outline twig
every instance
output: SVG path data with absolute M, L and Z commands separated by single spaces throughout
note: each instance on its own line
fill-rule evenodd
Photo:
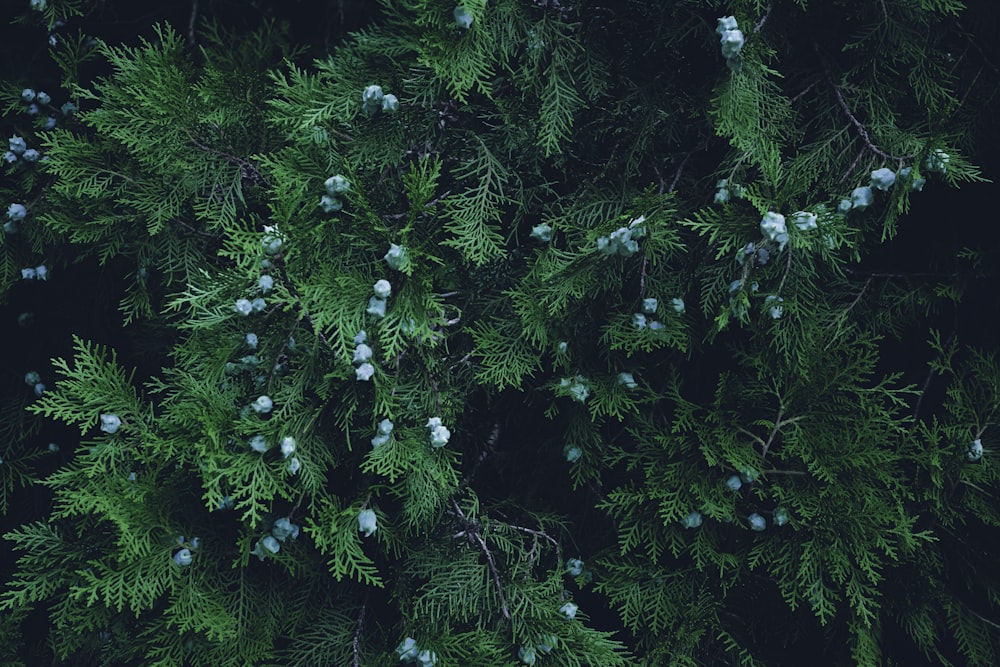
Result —
M 764 13 L 758 23 L 754 26 L 753 31 L 754 34 L 758 33 L 761 30 L 768 19 L 771 12 L 773 8 L 773 3 L 769 2 L 765 9 Z
M 469 520 L 461 509 L 456 500 L 453 497 L 451 500 L 452 506 L 465 527 L 465 535 L 477 543 L 477 544 L 486 557 L 487 561 L 501 605 L 501 614 L 508 620 L 512 619 L 503 593 L 499 575 L 493 556 L 485 542 L 479 534 L 474 525 Z
M 923 399 L 931 382 L 936 374 L 932 366 L 931 367 L 921 387 L 918 398 L 913 411 L 914 426 L 916 426 L 919 413 Z M 949 347 L 955 335 L 953 330 L 940 349 L 944 350 Z
M 352 645 L 353 655 L 353 667 L 360 667 L 360 636 L 363 628 L 367 606 L 368 598 L 369 594 L 366 592 L 359 615 L 357 625 L 353 637 Z
M 901 167 L 906 157 L 913 156 L 895 156 L 886 152 L 874 144 L 867 129 L 854 114 L 844 97 L 841 87 L 835 83 L 830 69 L 820 50 L 819 45 L 814 42 L 814 47 L 824 69 L 828 83 L 833 90 L 839 105 L 845 114 L 854 126 L 868 149 L 885 159 L 896 161 Z
M 193 0 L 188 25 L 188 41 L 190 46 L 196 46 L 196 33 L 195 28 L 198 11 L 198 0 Z

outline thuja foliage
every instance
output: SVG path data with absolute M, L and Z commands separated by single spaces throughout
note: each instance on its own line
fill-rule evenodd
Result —
M 996 95 L 991 25 L 955 0 L 659 2 L 380 0 L 378 15 L 322 52 L 274 21 L 249 30 L 207 20 L 189 32 L 164 21 L 142 39 L 61 36 L 49 53 L 59 72 L 44 97 L 27 71 L 5 81 L 3 292 L 9 301 L 54 299 L 76 276 L 102 274 L 104 298 L 121 301 L 90 316 L 121 323 L 103 340 L 78 321 L 60 323 L 71 349 L 32 369 L 7 350 L 0 489 L 11 561 L 0 590 L 5 664 L 207 665 L 781 665 L 826 655 L 830 664 L 997 664 L 1000 658 L 1000 582 L 994 561 L 1000 518 L 997 443 L 1000 371 L 995 349 L 967 347 L 968 293 L 995 273 L 996 249 L 939 244 L 958 217 L 933 204 L 953 188 L 983 179 L 973 160 Z M 929 269 L 878 269 L 888 249 L 898 249 L 923 212 Z M 26 7 L 23 24 L 55 28 L 89 6 L 51 0 Z M 54 422 L 67 427 L 62 444 L 47 447 L 40 434 Z

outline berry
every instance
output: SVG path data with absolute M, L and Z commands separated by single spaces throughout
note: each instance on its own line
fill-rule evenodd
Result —
M 270 553 L 275 554 L 279 552 L 281 547 L 279 543 L 273 536 L 269 535 L 260 540 L 260 545 Z
M 324 213 L 330 213 L 342 210 L 343 206 L 339 200 L 329 195 L 323 195 L 318 205 L 322 209 Z
M 683 314 L 685 310 L 685 304 L 682 298 L 673 298 L 671 301 L 673 309 L 679 314 Z
M 395 652 L 398 654 L 400 661 L 411 661 L 417 658 L 419 651 L 416 641 L 412 637 L 407 637 L 396 647 Z
M 438 426 L 433 429 L 430 435 L 430 441 L 432 446 L 436 448 L 444 447 L 449 441 L 451 434 L 448 428 L 442 426 Z
M 815 214 L 803 211 L 799 211 L 792 215 L 792 221 L 799 231 L 805 231 L 812 230 L 817 228 L 817 217 Z
M 463 6 L 456 6 L 453 11 L 453 15 L 456 25 L 461 28 L 466 30 L 470 28 L 473 22 L 473 18 Z
M 578 605 L 571 602 L 568 602 L 560 607 L 559 612 L 565 615 L 568 620 L 573 620 L 578 610 Z
M 582 456 L 582 452 L 581 448 L 574 446 L 570 446 L 565 449 L 564 452 L 565 457 L 568 462 L 573 463 L 579 460 Z
M 582 573 L 583 569 L 583 564 L 582 560 L 575 558 L 570 558 L 566 563 L 566 571 L 572 576 L 578 576 Z
M 373 291 L 375 296 L 381 299 L 387 299 L 391 294 L 391 285 L 387 280 L 381 279 L 376 282 L 373 287 Z
M 248 299 L 242 298 L 236 301 L 234 305 L 234 309 L 239 313 L 245 316 L 247 316 L 253 311 L 253 307 L 251 302 Z
M 896 174 L 891 170 L 887 168 L 881 168 L 872 172 L 871 173 L 871 187 L 883 191 L 887 191 L 892 187 L 896 180 Z
M 300 527 L 292 522 L 286 517 L 281 517 L 274 522 L 271 533 L 278 541 L 284 542 L 289 537 L 296 540 L 300 533 Z
M 21 221 L 26 217 L 27 211 L 25 205 L 18 203 L 13 203 L 8 206 L 7 215 L 11 221 Z
M 99 415 L 101 423 L 100 428 L 103 432 L 110 434 L 116 433 L 122 424 L 121 420 L 115 413 L 107 413 Z
M 261 395 L 253 402 L 252 406 L 255 412 L 259 414 L 265 414 L 270 413 L 273 407 L 273 401 L 268 395 Z
M 536 654 L 536 649 L 533 647 L 527 647 L 521 646 L 518 651 L 518 657 L 521 661 L 523 663 L 527 665 L 535 665 L 537 659 Z
M 262 311 L 266 306 L 266 301 L 262 298 L 258 297 L 251 301 L 251 307 L 253 311 L 258 312 Z
M 33 386 L 37 384 L 41 381 L 40 375 L 35 371 L 30 371 L 24 375 L 24 379 L 25 383 L 29 386 Z
M 352 363 L 362 363 L 370 361 L 372 357 L 373 351 L 368 345 L 361 343 L 355 349 L 353 354 Z
M 185 566 L 189 565 L 192 561 L 192 555 L 189 549 L 183 548 L 173 555 L 173 560 L 177 565 L 181 566 Z
M 269 449 L 269 445 L 263 435 L 255 435 L 249 442 L 250 448 L 259 453 L 264 453 Z
M 645 315 L 641 313 L 634 313 L 632 317 L 632 324 L 637 330 L 641 330 L 646 328 L 647 324 L 647 319 Z
M 386 301 L 384 298 L 380 298 L 376 296 L 372 296 L 369 300 L 366 312 L 367 313 L 377 318 L 381 318 L 385 316 L 386 312 Z
M 851 198 L 852 208 L 863 210 L 873 203 L 874 199 L 874 195 L 872 189 L 867 186 L 863 186 L 854 189 L 851 194 Z
M 373 375 L 375 370 L 373 366 L 369 363 L 362 363 L 356 370 L 356 380 L 361 381 L 369 381 Z
M 256 349 L 258 345 L 258 338 L 256 334 L 251 332 L 245 335 L 245 341 L 247 345 L 253 349 Z
M 983 455 L 983 447 L 980 439 L 975 439 L 970 445 L 967 454 L 967 459 L 971 462 L 979 461 Z
M 65 115 L 70 115 L 76 112 L 76 106 L 71 102 L 65 102 L 60 108 L 61 112 Z
M 38 103 L 44 105 L 48 105 L 51 101 L 51 97 L 46 93 L 42 91 L 38 91 L 36 99 Z
M 751 530 L 758 532 L 765 530 L 766 526 L 766 521 L 763 516 L 757 513 L 752 513 L 748 518 L 749 523 Z
M 632 373 L 624 372 L 618 373 L 618 383 L 624 386 L 629 389 L 633 389 L 637 388 L 637 384 Z
M 29 88 L 22 89 L 21 98 L 24 102 L 29 103 L 34 101 L 36 97 L 36 94 L 34 90 Z
M 295 438 L 291 436 L 286 436 L 281 440 L 280 448 L 283 458 L 287 458 L 295 452 L 297 444 Z
M 686 529 L 701 527 L 703 521 L 701 513 L 695 510 L 689 513 L 681 522 Z
M 787 229 L 784 216 L 778 213 L 772 212 L 768 212 L 763 217 L 760 224 L 760 231 L 771 240 L 779 243 L 779 247 L 783 249 L 788 240 Z
M 537 225 L 533 227 L 530 236 L 542 242 L 549 242 L 551 239 L 553 230 L 551 226 L 543 223 L 544 224 Z
M 727 479 L 725 484 L 728 489 L 735 492 L 739 490 L 742 486 L 742 481 L 738 475 L 732 475 Z
M 289 472 L 293 475 L 297 474 L 301 467 L 301 463 L 297 457 L 292 457 L 289 462 L 288 467 Z
M 369 85 L 364 90 L 362 94 L 362 103 L 367 106 L 381 105 L 384 95 L 381 87 L 377 85 Z M 333 195 L 346 190 L 335 190 L 331 188 L 330 183 L 333 179 L 341 179 L 346 182 L 343 176 L 335 176 L 327 181 L 327 188 Z
M 382 435 L 389 435 L 393 431 L 394 425 L 389 419 L 383 419 L 379 424 L 377 428 L 377 432 Z
M 395 244 L 391 244 L 389 249 L 384 258 L 389 267 L 395 270 L 405 270 L 409 264 L 406 248 Z
M 377 518 L 375 512 L 370 509 L 365 509 L 360 512 L 358 516 L 359 532 L 363 532 L 366 537 L 370 537 L 377 529 Z
M 23 154 L 27 148 L 26 144 L 23 138 L 15 135 L 9 139 L 9 147 L 10 151 L 18 155 Z
M 381 107 L 383 112 L 391 114 L 396 113 L 399 109 L 399 102 L 395 95 L 389 94 L 385 94 L 382 100 Z
M 774 510 L 772 517 L 773 523 L 777 526 L 782 526 L 789 522 L 789 517 L 788 513 L 786 509 L 782 507 L 779 507 Z

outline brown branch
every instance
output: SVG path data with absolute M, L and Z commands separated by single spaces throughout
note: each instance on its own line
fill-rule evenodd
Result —
M 501 614 L 508 620 L 512 619 L 503 592 L 498 570 L 492 554 L 477 529 L 462 511 L 454 497 L 451 501 L 453 508 L 466 530 L 458 535 L 465 534 L 468 538 L 476 543 L 485 556 L 488 564 L 501 605 Z

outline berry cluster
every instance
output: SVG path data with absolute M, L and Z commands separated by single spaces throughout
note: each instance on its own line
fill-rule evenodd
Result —
M 644 237 L 646 233 L 644 225 L 644 215 L 629 222 L 628 227 L 624 226 L 613 232 L 608 236 L 602 236 L 597 239 L 597 246 L 599 251 L 608 256 L 618 255 L 626 257 L 637 253 L 639 248 L 636 240 Z
M 354 337 L 355 349 L 353 355 L 352 363 L 356 365 L 356 379 L 359 381 L 369 381 L 374 374 L 375 368 L 370 362 L 372 358 L 372 349 L 365 343 L 367 336 L 366 331 L 362 330 Z
M 385 113 L 390 114 L 396 113 L 399 108 L 399 102 L 395 95 L 391 94 L 385 94 L 380 86 L 376 85 L 368 85 L 362 93 L 362 111 L 367 115 L 372 115 L 380 109 Z
M 737 73 L 742 67 L 742 61 L 740 53 L 745 43 L 745 39 L 742 31 L 738 29 L 737 20 L 732 16 L 718 18 L 716 31 L 720 38 L 721 51 L 730 70 Z
M 449 441 L 451 434 L 450 430 L 446 427 L 442 425 L 442 420 L 438 417 L 433 417 L 428 420 L 426 425 L 430 432 L 429 436 L 431 445 L 436 448 L 444 447 Z

